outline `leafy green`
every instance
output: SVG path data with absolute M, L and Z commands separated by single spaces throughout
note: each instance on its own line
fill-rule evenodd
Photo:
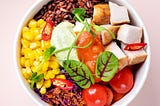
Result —
M 81 62 L 73 60 L 65 60 L 63 63 L 64 68 L 70 76 L 75 82 L 76 83 L 82 88 L 89 88 L 91 84 L 94 84 L 95 82 L 95 81 L 92 74 L 91 73 L 87 66 Z
M 83 8 L 75 8 L 72 13 L 75 15 L 74 18 L 76 20 L 82 23 L 83 23 L 83 22 L 85 18 L 86 10 Z
M 111 80 L 114 76 L 118 70 L 118 59 L 112 52 L 106 51 L 104 52 L 102 52 L 98 57 L 96 61 L 96 77 L 101 79 L 103 81 L 107 81 L 107 82 Z
M 43 73 L 38 75 L 37 76 L 37 72 L 35 72 L 35 74 L 34 72 L 30 78 L 31 82 L 31 88 L 33 88 L 34 84 L 35 83 L 39 82 L 43 79 L 44 75 Z

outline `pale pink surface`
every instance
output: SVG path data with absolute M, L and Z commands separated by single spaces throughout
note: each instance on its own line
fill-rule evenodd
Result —
M 0 1 L 0 12 L 1 16 L 0 21 L 0 38 L 1 36 L 0 43 L 0 64 L 1 68 L 0 81 L 0 105 L 3 106 L 36 106 L 36 105 L 32 100 L 26 93 L 20 84 L 20 83 L 17 77 L 13 62 L 13 46 L 14 38 L 17 27 L 26 11 L 36 0 L 3 0 L 5 1 Z M 160 43 L 159 38 L 160 40 L 160 33 L 158 33 L 160 24 L 160 5 L 159 7 L 160 2 L 157 0 L 129 0 L 129 1 L 137 11 L 138 12 L 147 28 L 150 38 L 152 52 L 151 61 L 151 65 L 149 74 L 144 86 L 143 87 L 140 92 L 137 96 L 129 105 L 130 106 L 159 106 L 160 104 L 159 100 L 160 96 L 160 82 L 159 80 L 160 72 L 158 69 L 160 68 L 159 61 L 159 51 L 158 51 Z

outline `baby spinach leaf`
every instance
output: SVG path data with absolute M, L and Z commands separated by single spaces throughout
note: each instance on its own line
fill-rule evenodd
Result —
M 98 58 L 96 62 L 96 77 L 102 79 L 100 80 L 105 81 L 107 82 L 111 80 L 114 76 L 118 70 L 118 59 L 112 52 L 106 51 L 104 52 L 102 52 L 98 57 Z
M 75 82 L 76 83 L 82 88 L 89 88 L 91 84 L 94 84 L 95 82 L 95 81 L 92 74 L 86 65 L 81 62 L 74 60 L 65 60 L 63 63 L 64 68 L 66 71 Z

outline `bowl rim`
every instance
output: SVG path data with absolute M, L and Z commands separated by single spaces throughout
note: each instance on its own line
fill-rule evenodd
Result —
M 35 103 L 41 106 L 47 105 L 47 103 L 46 103 L 39 98 L 38 95 L 35 94 L 33 90 L 31 90 L 29 86 L 23 77 L 20 71 L 18 59 L 18 54 L 17 50 L 20 48 L 17 46 L 20 38 L 20 35 L 22 27 L 25 25 L 28 15 L 32 13 L 32 12 L 38 5 L 42 4 L 42 6 L 50 0 L 42 1 L 44 0 L 38 0 L 33 3 L 31 7 L 29 7 L 29 8 L 20 21 L 20 24 L 18 26 L 15 37 L 13 47 L 13 58 L 14 64 L 16 71 L 16 73 L 21 84 L 21 85 L 25 91 L 32 99 Z M 130 11 L 135 15 L 136 19 L 139 23 L 140 26 L 143 27 L 145 39 L 145 42 L 147 42 L 147 53 L 148 55 L 146 61 L 145 59 L 145 64 L 147 64 L 145 68 L 145 70 L 144 74 L 141 79 L 139 83 L 139 86 L 136 87 L 136 89 L 132 90 L 121 99 L 113 104 L 111 105 L 114 106 L 119 106 L 119 104 L 126 106 L 133 101 L 142 88 L 146 80 L 147 76 L 149 72 L 150 66 L 151 50 L 150 45 L 149 36 L 147 32 L 146 28 L 142 20 L 138 14 L 138 13 L 128 1 L 129 0 L 109 0 L 116 3 L 122 3 L 126 5 L 129 10 Z

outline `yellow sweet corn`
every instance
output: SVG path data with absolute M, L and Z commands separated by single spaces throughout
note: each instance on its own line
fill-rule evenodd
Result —
M 42 86 L 41 90 L 40 88 L 40 93 L 43 94 L 47 93 L 46 92 L 46 87 L 44 86 Z
M 60 73 L 60 69 L 53 69 L 52 72 L 55 76 L 56 75 Z
M 26 71 L 29 76 L 33 75 L 32 74 L 32 72 L 30 68 L 31 67 L 26 67 Z
M 55 75 L 50 69 L 47 73 L 47 74 L 50 79 L 55 78 Z
M 25 67 L 29 67 L 33 64 L 32 63 L 31 64 L 29 59 L 26 59 L 25 62 Z
M 27 72 L 26 69 L 27 68 L 22 68 L 22 70 L 21 70 L 23 75 L 26 80 L 28 80 L 30 77 Z
M 31 41 L 34 39 L 34 35 L 29 31 L 25 32 L 22 34 L 22 35 L 24 39 Z
M 24 77 L 28 82 L 29 83 L 31 83 L 30 79 L 29 79 L 32 74 L 34 73 L 37 68 L 41 63 L 42 62 L 43 54 L 50 46 L 50 41 L 51 40 L 47 41 L 42 40 L 41 35 L 41 33 L 46 23 L 43 19 L 41 19 L 37 21 L 33 19 L 29 21 L 28 26 L 26 26 L 22 29 L 21 46 L 22 44 L 21 52 L 20 63 L 23 68 L 22 69 L 22 73 Z M 60 75 L 60 70 L 59 68 L 60 66 L 55 56 L 51 56 L 49 60 L 43 64 L 42 69 L 38 71 L 38 75 L 39 74 L 43 73 L 44 74 L 44 78 L 39 82 L 36 83 L 36 88 L 40 89 L 40 92 L 41 94 L 45 94 L 46 92 L 46 88 L 52 87 L 51 86 L 51 79 L 56 78 L 66 79 L 65 75 L 61 74 Z
M 29 31 L 29 29 L 26 25 L 24 28 L 23 26 L 22 33 Z
M 65 79 L 66 79 L 65 75 L 61 74 L 59 75 L 57 75 L 56 78 Z
M 39 35 L 40 33 L 40 28 L 32 27 L 34 28 L 30 28 L 30 32 L 35 36 Z
M 35 36 L 34 40 L 37 41 L 41 40 L 43 38 L 41 36 L 43 35 L 39 34 L 36 36 Z
M 41 45 L 39 41 L 34 42 L 30 43 L 30 48 L 33 49 L 39 48 Z
M 43 19 L 39 19 L 37 22 L 38 27 L 43 28 L 44 27 L 46 23 Z
M 40 89 L 42 86 L 44 82 L 43 78 L 41 81 L 36 83 L 36 88 Z
M 49 88 L 51 85 L 51 80 L 45 80 L 43 86 L 46 86 L 44 87 Z
M 58 62 L 55 60 L 49 62 L 49 67 L 53 69 L 58 69 L 60 67 Z
M 44 72 L 46 72 L 48 68 L 49 64 L 49 61 L 46 61 L 43 65 L 41 70 Z
M 29 41 L 25 39 L 21 39 L 21 43 L 23 48 L 28 48 L 30 44 L 30 42 Z
M 37 21 L 33 19 L 31 20 L 30 20 L 28 24 L 29 28 L 36 28 L 37 26 Z
M 24 57 L 20 57 L 20 63 L 23 68 L 25 65 L 25 58 Z

